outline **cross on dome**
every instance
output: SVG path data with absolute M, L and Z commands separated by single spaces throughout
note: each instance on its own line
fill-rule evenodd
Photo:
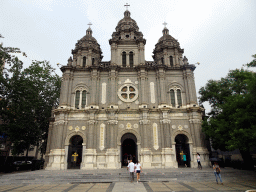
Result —
M 93 24 L 90 22 L 88 24 L 90 29 L 90 26 Z
M 128 10 L 128 6 L 130 6 L 127 2 L 126 5 L 123 5 L 127 8 L 125 9 Z
M 165 21 L 163 24 L 166 29 L 166 27 L 167 23 Z

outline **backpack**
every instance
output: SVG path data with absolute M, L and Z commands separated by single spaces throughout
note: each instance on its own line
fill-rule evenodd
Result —
M 216 167 L 216 173 L 220 173 L 220 168 L 218 167 Z

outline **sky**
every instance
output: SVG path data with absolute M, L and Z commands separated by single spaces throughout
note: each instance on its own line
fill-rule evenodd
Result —
M 27 58 L 23 57 L 21 54 L 17 56 L 24 62 L 24 66 L 28 67 L 32 60 L 47 60 L 56 69 L 58 74 L 62 74 L 56 63 L 66 65 L 69 57 L 72 56 L 71 50 L 75 48 L 75 43 L 85 35 L 90 21 L 93 35 L 100 45 L 103 53 L 103 61 L 109 61 L 111 56 L 110 49 L 109 40 L 117 25 L 118 21 L 124 17 L 123 13 L 127 9 L 123 6 L 128 3 L 132 18 L 137 22 L 139 29 L 143 34 L 147 41 L 145 47 L 145 60 L 152 61 L 152 53 L 158 40 L 162 36 L 163 24 L 165 21 L 169 30 L 169 34 L 179 41 L 180 45 L 184 50 L 184 54 L 188 59 L 190 64 L 200 63 L 195 70 L 195 81 L 197 93 L 201 87 L 205 86 L 209 79 L 218 80 L 222 77 L 225 77 L 230 70 L 238 68 L 252 60 L 252 55 L 256 53 L 256 0 L 157 0 L 88 0 L 0 0 L 0 33 L 4 38 L 0 39 L 5 47 L 17 47 L 27 54 Z M 206 113 L 211 109 L 206 105 Z

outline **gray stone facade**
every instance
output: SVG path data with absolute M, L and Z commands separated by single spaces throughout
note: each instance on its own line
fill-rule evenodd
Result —
M 178 41 L 171 36 L 167 28 L 163 28 L 163 35 L 159 40 L 153 52 L 153 61 L 145 61 L 144 48 L 146 42 L 135 21 L 131 19 L 129 11 L 125 11 L 124 18 L 119 21 L 115 31 L 109 41 L 111 48 L 111 61 L 103 63 L 100 46 L 92 35 L 92 29 L 88 28 L 84 37 L 77 42 L 67 65 L 61 68 L 63 73 L 59 108 L 53 110 L 53 116 L 50 123 L 46 155 L 46 170 L 57 170 L 70 168 L 91 169 L 107 169 L 120 168 L 126 164 L 127 155 L 134 155 L 141 163 L 143 168 L 152 168 L 179 167 L 185 164 L 192 168 L 197 167 L 196 153 L 200 153 L 202 165 L 207 165 L 209 161 L 205 140 L 201 128 L 202 113 L 203 109 L 198 106 L 194 78 L 195 65 L 189 64 L 187 58 L 183 56 L 184 50 L 180 48 Z M 183 154 L 187 156 L 187 161 L 183 162 Z

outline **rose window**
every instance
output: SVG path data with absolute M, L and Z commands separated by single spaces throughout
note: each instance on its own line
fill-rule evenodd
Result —
M 132 102 L 136 100 L 138 96 L 138 91 L 136 87 L 132 85 L 125 85 L 121 86 L 118 92 L 118 95 L 121 100 L 125 102 Z

